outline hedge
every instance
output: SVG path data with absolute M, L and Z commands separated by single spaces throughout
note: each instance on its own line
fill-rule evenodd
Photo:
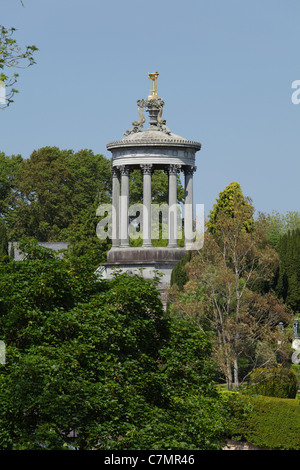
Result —
M 298 386 L 298 381 L 296 373 L 293 370 L 285 368 L 278 367 L 276 368 L 258 368 L 251 373 L 249 383 L 247 387 L 247 393 L 261 395 L 268 397 L 287 398 L 292 399 L 296 397 Z
M 272 450 L 300 450 L 300 403 L 298 399 L 286 399 L 258 396 L 248 396 L 235 393 L 229 393 L 228 398 L 232 414 L 230 439 L 235 440 L 246 441 L 255 446 Z

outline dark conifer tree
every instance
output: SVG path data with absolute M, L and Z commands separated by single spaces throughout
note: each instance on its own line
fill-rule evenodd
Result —
M 280 257 L 280 263 L 278 279 L 275 290 L 276 290 L 278 296 L 280 297 L 292 308 L 294 312 L 300 312 L 300 230 L 297 229 L 282 236 L 278 244 L 278 250 Z
M 2 218 L 1 220 L 0 218 L 0 262 L 2 262 L 8 258 L 8 247 L 7 232 L 5 223 Z

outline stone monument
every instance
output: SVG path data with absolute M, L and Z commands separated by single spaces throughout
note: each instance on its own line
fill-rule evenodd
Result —
M 194 234 L 193 223 L 193 175 L 196 170 L 195 161 L 196 152 L 200 150 L 201 143 L 188 140 L 172 133 L 166 125 L 166 120 L 161 117 L 165 101 L 157 95 L 157 83 L 158 73 L 149 73 L 149 95 L 147 99 L 137 100 L 139 119 L 132 123 L 132 128 L 126 131 L 122 139 L 107 144 L 107 149 L 112 153 L 112 246 L 107 255 L 107 261 L 104 267 L 104 274 L 105 278 L 111 278 L 115 269 L 134 274 L 140 273 L 147 278 L 152 278 L 158 270 L 162 275 L 160 285 L 162 294 L 169 285 L 172 269 L 192 246 Z M 157 169 L 165 171 L 168 175 L 168 247 L 153 247 L 152 242 L 152 225 L 153 210 L 151 188 L 151 182 L 152 172 Z M 130 246 L 129 231 L 129 183 L 130 171 L 140 169 L 143 175 L 143 204 L 142 215 L 143 245 L 139 247 Z M 177 176 L 179 172 L 184 172 L 185 182 L 184 221 L 184 230 L 185 238 L 184 247 L 179 247 L 176 239 L 177 203 Z M 149 114 L 149 128 L 143 129 L 146 121 L 143 113 L 145 108 Z

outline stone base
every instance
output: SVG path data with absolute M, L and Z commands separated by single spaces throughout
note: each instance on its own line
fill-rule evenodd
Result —
M 107 263 L 138 264 L 150 263 L 171 264 L 169 263 L 175 264 L 180 261 L 180 260 L 187 252 L 185 248 L 176 247 L 172 248 L 168 247 L 129 247 L 131 246 L 122 248 L 123 247 L 112 248 L 107 254 Z
M 107 254 L 107 261 L 104 265 L 102 276 L 107 279 L 111 279 L 116 270 L 133 275 L 137 274 L 142 276 L 146 279 L 152 279 L 160 272 L 161 278 L 158 287 L 164 307 L 166 307 L 167 294 L 167 290 L 170 285 L 171 273 L 174 267 L 187 252 L 184 248 L 152 247 L 148 248 L 142 247 L 140 248 L 132 247 L 126 248 L 112 248 Z

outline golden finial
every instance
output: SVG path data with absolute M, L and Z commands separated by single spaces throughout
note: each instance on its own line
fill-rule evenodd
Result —
M 154 73 L 150 73 L 148 74 L 149 80 L 149 93 L 148 100 L 155 99 L 159 98 L 158 97 L 157 92 L 157 78 L 159 74 L 160 73 L 156 72 Z M 151 82 L 152 80 L 152 83 Z M 152 88 L 151 86 L 152 85 Z

